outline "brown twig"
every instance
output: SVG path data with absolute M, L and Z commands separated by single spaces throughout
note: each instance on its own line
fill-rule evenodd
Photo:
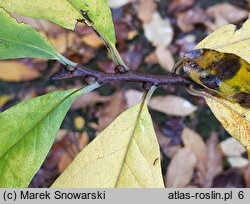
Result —
M 124 81 L 131 82 L 140 83 L 144 84 L 145 87 L 156 86 L 160 86 L 168 84 L 177 85 L 189 85 L 193 82 L 183 77 L 174 75 L 173 76 L 150 74 L 143 73 L 131 71 L 127 71 L 123 66 L 119 65 L 115 67 L 115 73 L 105 73 L 98 71 L 93 70 L 86 68 L 81 65 L 77 65 L 73 71 L 66 70 L 60 71 L 62 72 L 57 73 L 50 78 L 53 80 L 58 80 L 71 78 L 78 77 L 88 78 L 90 77 L 94 78 L 99 84 L 109 83 L 107 82 Z

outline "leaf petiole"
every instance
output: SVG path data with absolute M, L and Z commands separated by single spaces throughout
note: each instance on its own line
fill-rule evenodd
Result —
M 62 55 L 58 53 L 58 57 L 57 60 L 62 64 L 68 67 L 66 68 L 70 71 L 74 70 L 77 65 L 78 64 L 68 59 Z
M 146 103 L 148 104 L 154 92 L 157 88 L 156 86 L 151 86 L 151 88 L 147 91 L 146 95 L 145 102 Z

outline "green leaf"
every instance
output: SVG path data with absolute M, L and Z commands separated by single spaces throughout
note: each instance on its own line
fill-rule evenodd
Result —
M 80 10 L 85 11 L 86 11 L 88 16 L 93 23 L 93 24 L 95 28 L 109 43 L 114 44 L 116 43 L 114 27 L 111 13 L 107 0 L 68 0 L 68 2 L 72 4 L 76 10 L 80 12 L 81 14 Z
M 15 58 L 32 57 L 54 59 L 59 59 L 60 57 L 56 50 L 36 31 L 30 26 L 22 23 L 19 24 L 16 20 L 9 15 L 4 9 L 0 8 L 0 23 L 1 21 L 0 28 L 0 59 L 8 59 Z
M 115 32 L 112 17 L 111 11 L 107 2 L 107 0 L 68 0 L 79 13 L 85 12 L 86 14 L 85 18 L 85 22 L 95 30 L 95 31 L 100 37 L 108 49 L 113 60 L 116 65 L 123 65 L 127 70 L 129 69 L 125 63 L 124 63 L 119 54 L 115 46 L 116 42 Z
M 81 13 L 81 9 L 82 10 L 87 12 L 88 19 L 85 19 L 90 26 L 96 31 L 103 41 L 110 52 L 112 58 L 116 64 L 122 64 L 127 70 L 128 68 L 121 58 L 115 46 L 116 43 L 115 32 L 110 9 L 106 0 L 46 0 L 1 0 L 0 5 L 8 11 L 21 15 L 42 19 L 48 20 L 57 24 L 65 28 L 73 30 L 78 19 L 84 19 Z M 92 22 L 88 21 L 90 19 Z
M 4 8 L 9 12 L 11 12 L 15 13 L 19 15 L 27 16 L 35 18 L 44 19 L 55 23 L 65 28 L 73 30 L 75 28 L 76 20 L 77 19 L 82 18 L 78 11 L 75 10 L 67 0 L 1 0 L 0 2 L 0 6 Z
M 58 188 L 64 187 L 103 188 L 110 188 L 117 187 L 121 188 L 138 187 L 143 187 L 160 188 L 164 187 L 161 171 L 160 162 L 160 155 L 159 148 L 149 112 L 146 105 L 142 102 L 124 112 L 114 120 L 112 124 L 107 127 L 102 133 L 81 152 L 78 155 L 71 164 L 54 183 L 51 187 Z
M 32 178 L 39 168 L 44 160 L 53 142 L 57 132 L 66 114 L 72 103 L 79 94 L 86 93 L 98 87 L 98 84 L 92 84 L 81 90 L 56 91 L 21 103 L 11 108 L 0 114 L 0 172 L 0 187 L 27 187 Z
M 98 31 L 101 34 L 111 43 L 116 44 L 114 26 L 113 24 L 111 12 L 107 2 L 107 0 L 52 0 L 54 1 L 48 0 L 0 0 L 0 6 L 4 7 L 8 12 L 12 12 L 17 14 L 46 20 L 51 21 L 65 28 L 73 30 L 78 19 L 82 19 L 84 17 L 81 15 L 80 8 L 84 11 L 88 11 L 88 15 L 94 23 L 95 27 Z

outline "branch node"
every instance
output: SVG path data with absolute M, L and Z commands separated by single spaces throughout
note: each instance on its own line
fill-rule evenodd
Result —
M 129 71 L 122 65 L 117 65 L 114 70 L 115 72 L 115 73 L 119 74 L 123 74 Z
M 75 69 L 76 68 L 69 65 L 67 65 L 65 66 L 66 70 L 70 71 L 74 71 Z
M 94 77 L 90 77 L 88 76 L 84 78 L 84 82 L 89 85 L 90 84 L 94 83 L 95 81 L 96 83 L 96 78 Z
M 154 84 L 150 82 L 146 82 L 142 84 L 142 88 L 146 91 L 148 91 L 153 85 Z

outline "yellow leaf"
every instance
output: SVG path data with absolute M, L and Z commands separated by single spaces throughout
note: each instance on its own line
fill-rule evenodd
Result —
M 35 79 L 39 77 L 40 75 L 39 71 L 38 71 L 35 69 L 30 68 L 26 65 L 19 62 L 11 61 L 1 61 L 0 64 L 0 71 L 1 75 L 0 76 L 0 80 L 11 82 L 27 81 Z
M 159 148 L 149 112 L 146 105 L 145 106 L 143 101 L 127 110 L 117 118 L 92 142 L 80 153 L 72 163 L 55 182 L 52 186 L 53 188 L 66 187 L 110 188 L 117 187 L 121 188 L 136 187 L 146 187 L 155 188 L 164 187 L 161 173 L 160 162 L 160 155 Z
M 249 19 L 244 22 L 244 23 L 241 28 L 237 30 L 235 25 L 231 24 L 226 25 L 215 31 L 199 43 L 195 48 L 196 49 L 212 49 L 221 52 L 234 54 L 242 58 L 248 62 L 249 64 L 250 62 L 250 48 L 249 50 L 250 42 L 250 19 Z
M 247 150 L 249 159 L 250 159 L 250 109 L 246 108 L 243 107 L 236 103 L 232 103 L 227 100 L 222 98 L 218 98 L 214 96 L 210 95 L 209 97 L 205 96 L 206 101 L 212 111 L 216 117 L 222 124 L 227 131 L 237 140 L 243 145 L 243 147 Z

